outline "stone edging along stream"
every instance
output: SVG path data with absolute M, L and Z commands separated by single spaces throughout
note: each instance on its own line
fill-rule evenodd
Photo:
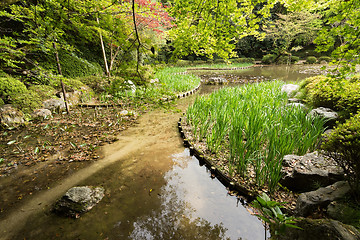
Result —
M 201 166 L 205 165 L 210 171 L 211 173 L 211 177 L 214 178 L 216 177 L 225 187 L 229 189 L 229 191 L 235 191 L 241 194 L 241 196 L 246 198 L 246 200 L 250 202 L 255 199 L 255 197 L 254 193 L 245 188 L 234 181 L 218 168 L 216 168 L 212 161 L 208 158 L 205 157 L 204 153 L 201 152 L 201 150 L 197 149 L 191 141 L 186 136 L 182 126 L 183 117 L 180 117 L 179 121 L 178 122 L 178 127 L 180 134 L 183 139 L 184 148 L 185 147 L 189 148 L 191 156 L 195 156 L 198 160 L 200 165 Z

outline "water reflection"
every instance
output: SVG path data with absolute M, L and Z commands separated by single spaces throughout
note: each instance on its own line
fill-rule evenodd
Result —
M 283 65 L 275 65 L 273 66 L 255 66 L 251 68 L 245 70 L 217 71 L 190 71 L 193 73 L 198 75 L 215 76 L 222 76 L 226 77 L 233 76 L 243 77 L 247 79 L 263 77 L 261 78 L 265 79 L 277 79 L 285 81 L 296 82 L 310 76 L 317 75 L 317 73 L 310 72 L 304 71 L 307 69 L 312 67 L 312 65 L 289 65 L 291 66 Z
M 236 197 L 229 196 L 226 189 L 219 181 L 210 179 L 210 173 L 203 167 L 199 167 L 197 159 L 190 156 L 186 148 L 183 152 L 173 155 L 175 164 L 172 170 L 168 172 L 165 176 L 167 183 L 161 190 L 161 198 L 162 206 L 160 211 L 153 211 L 150 215 L 139 218 L 134 224 L 134 229 L 130 236 L 133 239 L 240 239 L 263 240 L 265 237 L 264 228 L 261 222 L 255 217 L 249 214 L 245 207 L 241 205 L 238 206 Z

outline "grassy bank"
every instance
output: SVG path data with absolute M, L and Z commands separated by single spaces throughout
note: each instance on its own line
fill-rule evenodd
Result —
M 245 178 L 255 177 L 257 186 L 267 185 L 272 191 L 276 188 L 281 177 L 282 160 L 284 155 L 293 153 L 301 155 L 310 150 L 314 150 L 318 143 L 323 130 L 324 121 L 318 118 L 309 117 L 302 108 L 287 106 L 287 95 L 279 90 L 284 83 L 276 81 L 249 85 L 233 88 L 225 88 L 206 96 L 198 97 L 193 105 L 189 107 L 186 113 L 187 120 L 193 134 L 193 140 L 199 144 L 205 144 L 208 151 L 223 159 L 222 166 L 232 176 L 239 176 Z

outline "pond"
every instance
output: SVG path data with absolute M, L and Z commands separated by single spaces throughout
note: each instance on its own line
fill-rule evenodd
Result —
M 16 218 L 20 221 L 8 222 L 9 232 L 12 231 L 12 239 L 243 239 L 260 240 L 265 239 L 265 230 L 261 221 L 250 213 L 237 197 L 229 195 L 227 189 L 203 167 L 199 166 L 197 159 L 190 155 L 188 149 L 183 147 L 181 138 L 178 133 L 176 123 L 181 114 L 177 111 L 156 110 L 141 117 L 138 125 L 120 134 L 119 141 L 103 148 L 105 158 L 96 162 L 91 166 L 72 176 L 71 180 L 60 183 L 48 191 L 53 190 L 52 196 L 60 196 L 67 189 L 73 186 L 85 185 L 102 186 L 107 190 L 104 199 L 89 212 L 78 219 L 72 219 L 55 216 L 50 210 L 55 198 L 38 197 L 34 199 L 32 209 L 26 214 L 19 212 Z M 291 81 L 297 81 L 310 75 L 297 73 L 293 68 L 275 66 L 277 67 L 263 68 L 258 67 L 240 71 L 232 71 L 231 74 L 243 77 L 280 78 Z M 183 112 L 194 99 L 194 95 L 187 98 L 179 100 L 176 107 Z M 220 86 L 202 86 L 200 94 L 212 91 Z M 225 74 L 212 72 L 209 74 Z

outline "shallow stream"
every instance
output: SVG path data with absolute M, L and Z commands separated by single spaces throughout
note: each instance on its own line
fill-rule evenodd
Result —
M 119 141 L 103 148 L 105 157 L 54 186 L 47 191 L 40 193 L 0 222 L 0 239 L 239 239 L 260 240 L 265 239 L 265 232 L 262 222 L 256 217 L 250 214 L 247 208 L 242 205 L 235 196 L 230 196 L 226 188 L 216 179 L 211 178 L 210 174 L 205 167 L 200 167 L 196 158 L 190 156 L 188 149 L 184 148 L 176 124 L 181 114 L 194 99 L 194 95 L 178 101 L 176 107 L 181 111 L 173 110 L 156 110 L 140 117 L 138 125 L 123 132 L 119 136 Z M 103 200 L 89 212 L 78 219 L 72 219 L 59 217 L 50 212 L 51 205 L 68 189 L 80 185 L 103 186 L 106 190 L 106 194 Z M 289 67 L 273 67 L 263 68 L 257 67 L 252 69 L 230 72 L 245 77 L 258 77 L 263 76 L 270 79 L 279 78 L 291 81 L 296 81 L 310 75 L 301 74 Z M 199 94 L 213 91 L 215 87 L 203 86 Z M 210 74 L 223 74 L 211 72 Z

